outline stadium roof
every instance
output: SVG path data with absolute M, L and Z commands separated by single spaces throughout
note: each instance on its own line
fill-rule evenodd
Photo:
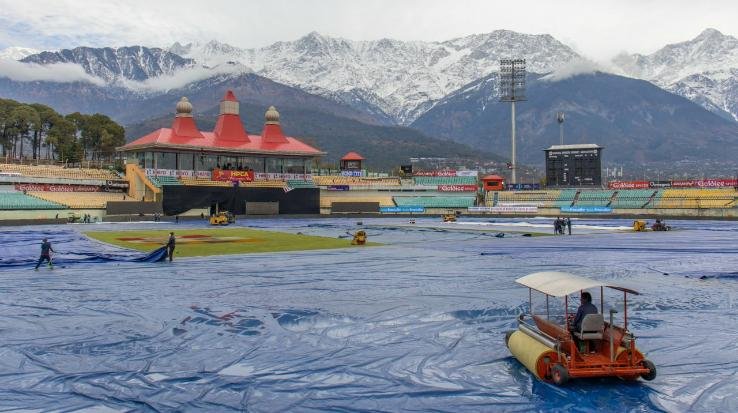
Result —
M 349 152 L 340 159 L 343 161 L 355 161 L 364 160 L 366 159 L 357 153 L 352 151 L 353 152 Z
M 144 149 L 160 149 L 217 152 L 268 155 L 321 156 L 325 153 L 295 138 L 284 135 L 279 122 L 279 114 L 273 106 L 265 114 L 266 122 L 261 135 L 250 135 L 245 130 L 239 114 L 239 105 L 232 91 L 228 90 L 220 104 L 220 113 L 213 132 L 199 131 L 192 116 L 192 106 L 184 96 L 177 105 L 177 113 L 171 127 L 158 129 L 119 148 L 119 152 Z
M 566 145 L 553 145 L 544 150 L 565 150 L 586 149 L 597 149 L 602 147 L 596 144 L 570 144 Z

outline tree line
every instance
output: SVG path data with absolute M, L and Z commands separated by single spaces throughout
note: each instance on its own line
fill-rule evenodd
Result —
M 50 107 L 42 104 L 27 104 L 8 99 L 0 99 L 0 144 L 3 158 L 22 159 L 44 159 L 75 163 L 85 160 L 100 160 L 112 158 L 116 148 L 125 144 L 125 135 L 124 128 L 105 115 L 97 113 L 90 115 L 77 112 L 65 116 L 60 114 Z

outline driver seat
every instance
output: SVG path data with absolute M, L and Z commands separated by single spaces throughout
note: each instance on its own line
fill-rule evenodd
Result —
M 603 338 L 604 324 L 604 318 L 602 314 L 586 314 L 582 320 L 580 330 L 572 333 L 581 340 L 600 340 Z

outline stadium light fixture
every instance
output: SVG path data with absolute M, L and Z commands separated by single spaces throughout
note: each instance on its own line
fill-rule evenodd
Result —
M 559 123 L 560 141 L 560 145 L 564 144 L 563 126 L 565 118 L 565 116 L 564 112 L 557 112 L 557 122 Z
M 511 163 L 511 168 L 512 172 L 511 177 L 512 184 L 517 184 L 516 145 L 515 114 L 515 102 L 527 100 L 525 94 L 526 60 L 517 58 L 518 59 L 501 59 L 499 76 L 500 102 L 511 102 L 511 140 L 512 144 Z

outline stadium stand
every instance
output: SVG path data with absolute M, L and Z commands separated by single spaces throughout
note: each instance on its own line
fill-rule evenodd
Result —
M 422 176 L 417 176 L 413 178 L 415 185 L 426 186 L 451 185 L 477 185 L 477 178 L 473 176 L 458 176 L 444 177 Z
M 657 191 L 652 189 L 635 189 L 631 190 L 618 190 L 610 206 L 617 209 L 639 209 L 648 204 Z
M 422 196 L 420 197 L 394 197 L 394 200 L 397 206 L 413 206 L 429 208 L 465 208 L 473 206 L 476 199 L 475 197 L 449 196 Z
M 371 187 L 374 186 L 400 186 L 400 178 L 377 178 L 355 177 L 322 175 L 317 175 L 313 177 L 313 182 L 318 186 L 342 185 Z
M 568 207 L 572 205 L 575 200 L 576 196 L 578 192 L 576 189 L 566 189 L 560 191 L 559 195 L 553 203 L 553 207 Z
M 31 165 L 9 164 L 0 164 L 0 172 L 20 173 L 22 176 L 46 178 L 56 178 L 98 180 L 118 180 L 121 178 L 113 171 L 101 169 L 81 168 L 66 168 L 61 166 L 49 165 Z
M 261 181 L 245 182 L 240 182 L 239 186 L 244 187 L 251 187 L 274 188 L 285 188 L 286 182 L 278 180 L 265 180 Z M 231 185 L 233 184 L 229 182 Z
M 320 200 L 320 208 L 330 208 L 333 202 L 355 202 L 359 203 L 374 202 L 378 202 L 380 207 L 388 207 L 395 206 L 392 196 L 386 195 L 371 195 L 353 196 L 355 195 L 347 196 L 341 196 L 321 195 Z
M 24 194 L 20 192 L 2 191 L 0 194 L 0 210 L 35 210 L 58 209 L 63 209 L 66 208 L 58 203 Z
M 698 208 L 702 209 L 707 208 L 730 208 L 736 197 L 736 190 L 732 188 L 698 189 L 677 189 L 671 188 L 662 190 L 660 199 L 655 204 L 655 208 Z
M 191 178 L 181 177 L 180 180 L 183 185 L 194 186 L 214 186 L 231 187 L 233 183 L 226 181 L 214 181 L 210 179 L 204 178 Z
M 497 204 L 514 203 L 525 203 L 536 204 L 540 207 L 555 207 L 555 201 L 559 198 L 561 191 L 557 190 L 539 190 L 537 191 L 520 191 L 516 192 L 510 191 L 501 191 L 497 192 Z M 495 206 L 493 201 L 494 191 L 490 191 L 488 194 L 486 204 L 488 206 Z
M 583 190 L 579 192 L 579 195 L 576 200 L 575 206 L 608 206 L 612 200 L 612 199 L 616 191 L 608 190 L 604 191 L 600 190 Z
M 161 187 L 165 185 L 182 185 L 182 184 L 176 177 L 166 176 L 149 176 L 149 178 L 157 187 Z
M 73 209 L 101 209 L 106 207 L 108 201 L 137 201 L 136 199 L 126 196 L 122 193 L 102 192 L 29 192 L 28 194 L 38 199 L 59 205 L 60 204 Z
M 311 180 L 287 180 L 286 182 L 288 187 L 295 188 L 314 188 L 315 186 L 314 182 Z

